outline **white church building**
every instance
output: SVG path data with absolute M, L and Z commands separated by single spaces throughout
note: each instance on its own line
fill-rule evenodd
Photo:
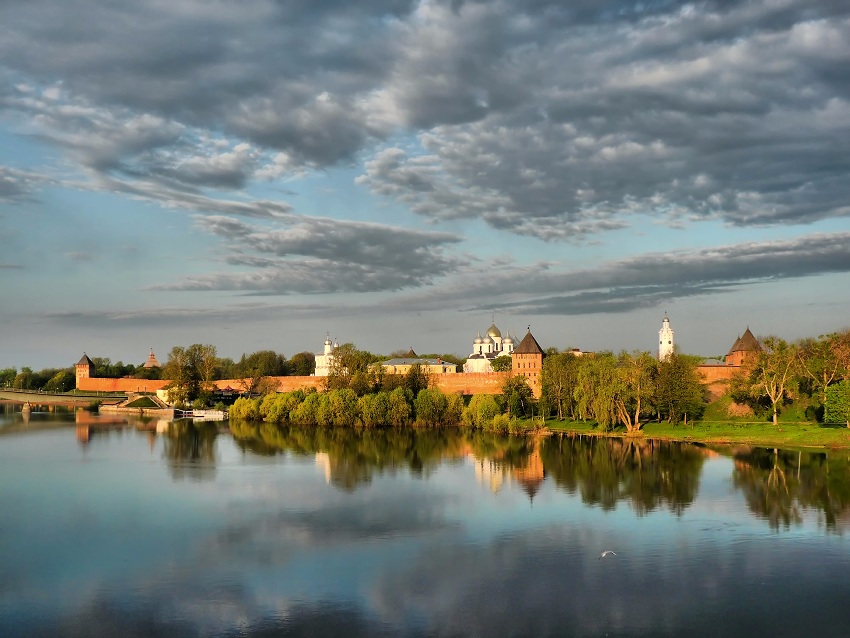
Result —
M 463 368 L 464 373 L 492 372 L 492 361 L 499 356 L 510 356 L 514 350 L 515 340 L 508 334 L 503 338 L 501 332 L 493 322 L 483 338 L 479 332 L 474 340 L 472 353 L 468 356 Z
M 329 375 L 331 369 L 334 356 L 333 351 L 340 346 L 338 342 L 332 342 L 328 335 L 324 343 L 324 348 L 322 353 L 315 353 L 315 369 L 314 376 L 321 376 L 325 377 Z

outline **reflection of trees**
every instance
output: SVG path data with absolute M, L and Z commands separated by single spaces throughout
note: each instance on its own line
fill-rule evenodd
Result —
M 697 446 L 663 441 L 586 437 L 552 436 L 541 447 L 541 454 L 546 472 L 557 484 L 571 493 L 580 492 L 584 503 L 601 505 L 605 509 L 613 509 L 620 500 L 628 500 L 640 515 L 664 505 L 677 514 L 681 514 L 694 500 L 698 491 L 700 474 L 705 456 L 704 450 Z
M 749 508 L 757 515 L 767 520 L 772 528 L 777 529 L 802 523 L 802 512 L 809 507 L 820 514 L 827 529 L 840 531 L 850 512 L 850 483 L 847 479 L 850 466 L 846 454 L 829 454 L 825 452 L 808 452 L 759 448 L 754 448 L 735 453 L 735 467 L 732 478 L 734 486 L 742 491 Z
M 370 481 L 374 475 L 403 468 L 418 476 L 426 476 L 447 459 L 459 459 L 470 453 L 480 458 L 490 458 L 509 467 L 524 467 L 533 448 L 523 438 L 498 436 L 449 428 L 437 429 L 409 429 L 365 430 L 313 428 L 231 421 L 230 429 L 240 449 L 262 455 L 285 453 L 315 456 L 324 465 L 329 481 L 341 488 L 350 490 Z
M 188 478 L 198 480 L 208 480 L 213 478 L 215 474 L 215 441 L 218 433 L 215 424 L 194 423 L 187 421 L 178 421 L 173 423 L 164 437 L 163 455 L 168 464 L 171 474 L 174 479 Z

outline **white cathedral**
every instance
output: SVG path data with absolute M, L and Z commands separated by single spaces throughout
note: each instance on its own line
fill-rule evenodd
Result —
M 669 319 L 665 311 L 661 329 L 659 331 L 659 339 L 658 356 L 659 362 L 668 358 L 674 353 L 674 331 L 671 329 Z
M 473 342 L 473 352 L 468 356 L 462 370 L 466 373 L 493 372 L 491 362 L 499 356 L 511 356 L 515 346 L 515 340 L 508 334 L 503 338 L 501 332 L 493 322 L 483 338 L 479 332 Z

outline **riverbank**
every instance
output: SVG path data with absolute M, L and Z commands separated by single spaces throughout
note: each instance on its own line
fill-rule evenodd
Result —
M 675 426 L 668 423 L 647 423 L 638 433 L 629 434 L 622 426 L 610 431 L 600 431 L 593 423 L 547 420 L 543 426 L 551 432 L 614 437 L 636 436 L 651 439 L 719 444 L 743 444 L 767 447 L 840 449 L 850 449 L 850 429 L 842 426 L 826 426 L 810 422 L 790 423 L 781 423 L 778 427 L 766 422 L 698 422 L 686 425 L 680 424 Z

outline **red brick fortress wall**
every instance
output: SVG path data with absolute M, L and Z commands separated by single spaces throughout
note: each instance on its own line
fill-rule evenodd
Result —
M 494 372 L 490 373 L 466 373 L 431 375 L 430 380 L 432 387 L 438 387 L 445 393 L 480 394 L 501 394 L 501 387 L 511 373 L 505 372 Z M 87 391 L 126 393 L 141 392 L 155 392 L 169 384 L 170 380 L 152 380 L 125 378 L 82 378 L 78 380 L 77 389 Z M 284 376 L 268 378 L 273 381 L 278 392 L 285 392 L 313 387 L 320 391 L 324 389 L 325 377 L 307 376 Z M 216 387 L 222 390 L 228 387 L 237 392 L 245 391 L 241 379 L 215 380 Z

